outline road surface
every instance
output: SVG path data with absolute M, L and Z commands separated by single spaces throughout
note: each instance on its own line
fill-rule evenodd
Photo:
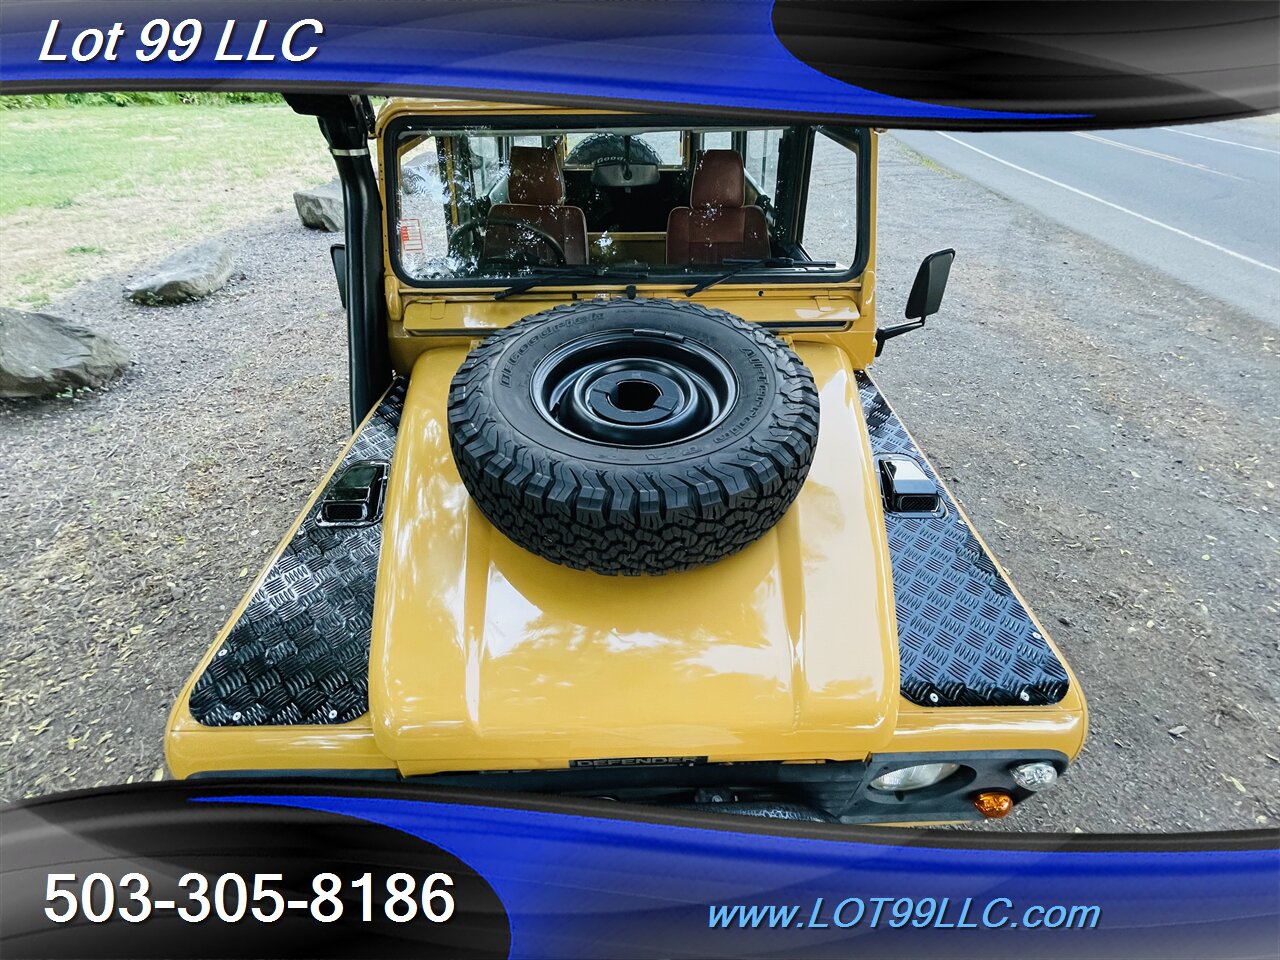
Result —
M 1212 297 L 1225 301 L 1280 326 L 1280 116 L 1205 124 L 1119 131 L 954 134 L 928 131 L 895 131 L 893 135 L 914 151 L 1072 229 L 1085 234 Z

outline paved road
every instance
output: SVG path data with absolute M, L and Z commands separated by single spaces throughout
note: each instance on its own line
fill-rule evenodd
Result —
M 1280 326 L 1280 116 L 1186 126 L 1101 132 L 956 134 L 919 131 L 895 131 L 894 136 L 914 150 L 944 166 L 1198 289 Z

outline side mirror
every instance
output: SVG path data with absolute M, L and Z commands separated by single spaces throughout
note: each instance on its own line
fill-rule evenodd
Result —
M 925 257 L 920 266 L 907 301 L 905 316 L 909 322 L 876 330 L 876 357 L 881 354 L 884 344 L 888 340 L 924 326 L 926 318 L 938 312 L 941 305 L 951 266 L 955 256 L 955 250 L 950 248 L 935 252 Z
M 347 309 L 347 264 L 344 244 L 333 244 L 330 248 L 330 255 L 339 290 L 340 298 L 343 309 Z
M 955 253 L 955 249 L 945 249 L 926 256 L 922 262 L 916 276 L 905 310 L 905 318 L 923 320 L 939 311 Z

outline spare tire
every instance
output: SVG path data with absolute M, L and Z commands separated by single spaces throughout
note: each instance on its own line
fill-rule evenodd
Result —
M 566 157 L 565 164 L 576 165 L 593 164 L 601 160 L 620 160 L 625 158 L 634 163 L 661 165 L 661 159 L 657 152 L 645 141 L 639 137 L 631 137 L 628 151 L 624 151 L 624 136 L 614 133 L 595 133 L 580 141 Z
M 527 550 L 560 564 L 604 574 L 659 574 L 709 564 L 752 543 L 777 523 L 796 497 L 807 474 L 818 436 L 820 406 L 812 375 L 789 347 L 764 329 L 719 310 L 664 300 L 618 300 L 563 305 L 525 318 L 486 339 L 469 354 L 452 380 L 448 404 L 450 439 L 459 473 L 474 502 L 499 531 Z

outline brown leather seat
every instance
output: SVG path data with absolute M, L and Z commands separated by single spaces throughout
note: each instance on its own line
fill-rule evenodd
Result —
M 690 195 L 690 207 L 677 207 L 669 214 L 666 244 L 666 255 L 668 264 L 720 264 L 727 258 L 761 259 L 770 256 L 768 227 L 762 210 L 754 206 L 745 206 L 745 178 L 742 158 L 735 150 L 708 150 L 702 155 L 695 170 Z
M 587 229 L 585 216 L 581 208 L 564 205 L 564 182 L 555 151 L 551 148 L 516 146 L 511 149 L 507 187 L 509 202 L 494 205 L 490 210 L 483 251 L 486 257 L 512 257 L 538 264 L 559 264 L 560 260 L 545 241 L 532 231 L 521 229 L 521 225 L 528 224 L 546 232 L 563 247 L 566 264 L 585 265 L 588 259 Z

